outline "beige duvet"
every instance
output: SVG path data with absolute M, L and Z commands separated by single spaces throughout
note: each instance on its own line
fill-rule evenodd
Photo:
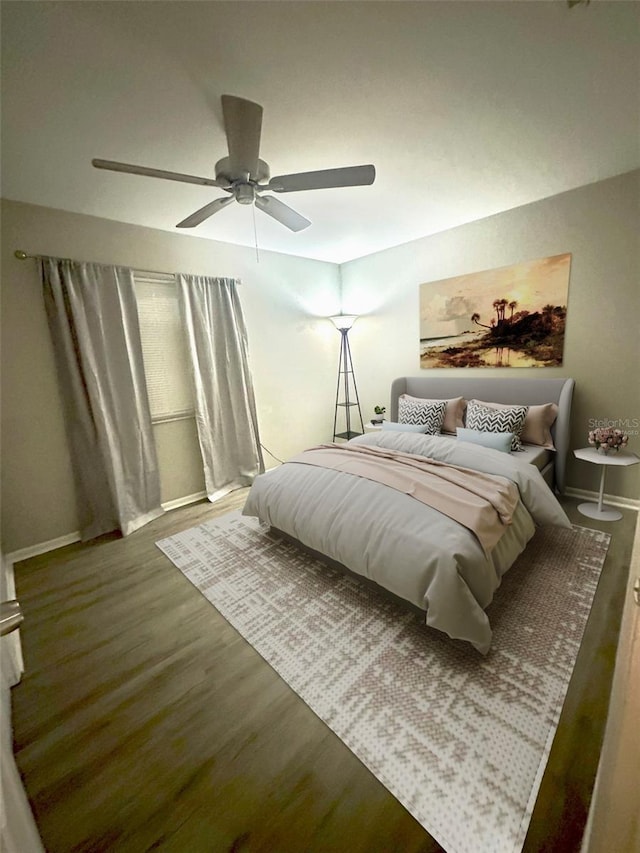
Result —
M 389 486 L 435 509 L 464 526 L 476 536 L 488 556 L 511 523 L 519 499 L 517 487 L 507 478 L 485 473 L 414 454 L 374 446 L 347 443 L 342 445 L 334 444 L 314 447 L 290 459 L 292 463 L 313 465 L 341 471 Z

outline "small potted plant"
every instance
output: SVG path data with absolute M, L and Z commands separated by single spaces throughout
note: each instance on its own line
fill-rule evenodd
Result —
M 384 415 L 386 411 L 386 407 L 376 405 L 374 408 L 375 415 L 372 419 L 372 424 L 381 424 L 384 420 Z

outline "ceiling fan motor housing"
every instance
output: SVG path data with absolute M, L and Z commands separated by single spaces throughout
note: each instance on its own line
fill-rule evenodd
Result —
M 247 173 L 237 174 L 233 174 L 230 165 L 230 157 L 224 157 L 215 164 L 215 172 L 217 180 L 226 181 L 232 184 L 237 183 L 244 183 L 251 182 L 256 183 L 270 180 L 270 170 L 268 165 L 265 161 L 258 159 L 256 172 L 252 173 L 247 176 Z

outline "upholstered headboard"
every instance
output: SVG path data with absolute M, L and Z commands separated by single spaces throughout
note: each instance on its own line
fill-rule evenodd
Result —
M 390 417 L 393 422 L 398 420 L 398 397 L 405 393 L 415 397 L 439 399 L 459 397 L 509 404 L 536 405 L 552 402 L 558 405 L 558 416 L 551 430 L 556 450 L 554 457 L 553 484 L 560 493 L 564 492 L 565 482 L 566 461 L 569 448 L 570 412 L 575 380 L 568 378 L 547 379 L 489 378 L 460 376 L 444 377 L 401 377 L 393 381 L 391 388 Z

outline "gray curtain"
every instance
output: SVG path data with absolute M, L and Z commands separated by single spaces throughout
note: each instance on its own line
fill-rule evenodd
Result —
M 161 514 L 159 473 L 148 403 L 132 271 L 124 268 L 43 257 L 41 264 L 44 297 L 64 404 L 77 494 L 82 539 L 86 540 L 117 529 L 126 535 Z
M 213 501 L 236 488 L 249 485 L 257 474 L 265 471 L 260 445 L 252 378 L 249 368 L 247 336 L 243 315 L 234 279 L 178 275 L 179 296 L 191 363 L 196 405 L 196 422 L 204 469 L 206 489 L 209 500 Z

